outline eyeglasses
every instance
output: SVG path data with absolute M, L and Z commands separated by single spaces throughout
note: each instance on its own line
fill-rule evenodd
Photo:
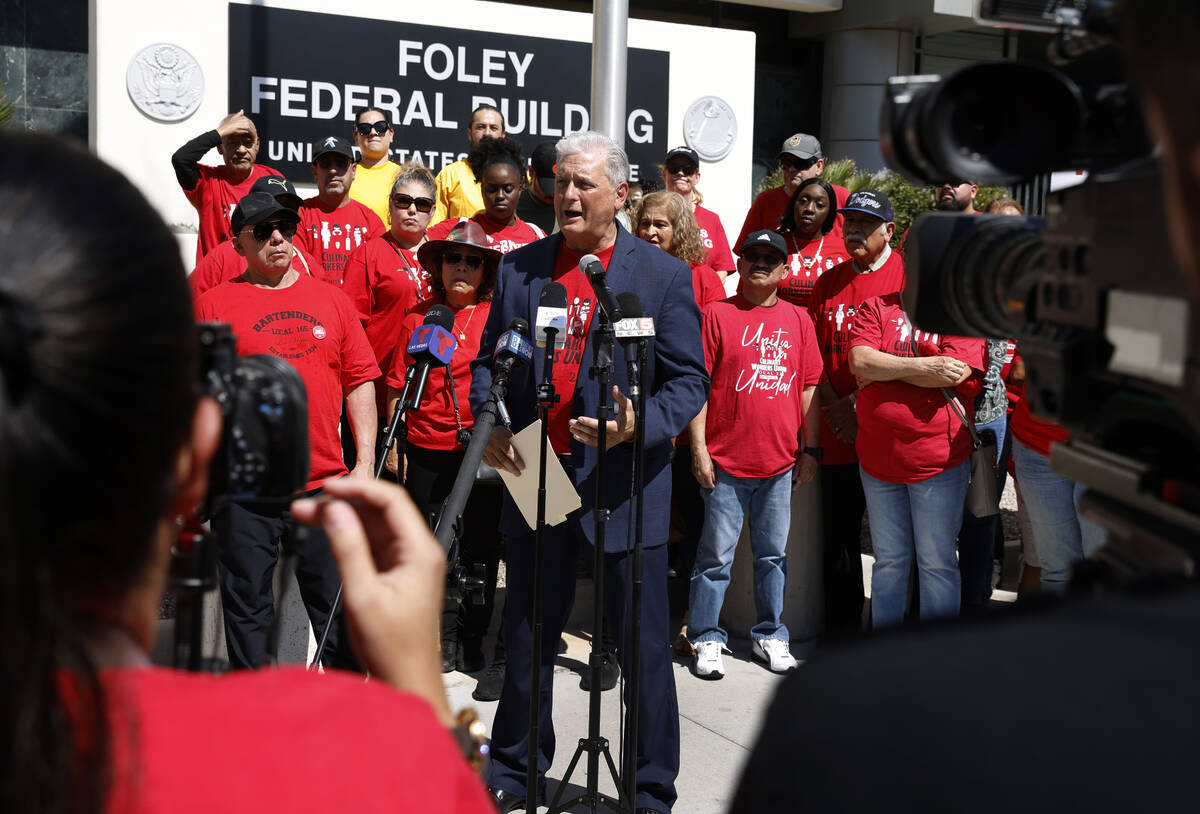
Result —
M 414 197 L 402 194 L 396 194 L 391 196 L 391 201 L 392 205 L 400 209 L 407 209 L 415 204 L 417 211 L 423 213 L 428 213 L 433 210 L 435 203 L 433 199 L 422 197 Z
M 696 173 L 699 169 L 697 165 L 688 163 L 689 164 L 681 164 L 667 165 L 666 168 L 669 174 L 678 174 L 691 175 Z
M 762 263 L 771 267 L 775 267 L 784 261 L 777 252 L 762 250 L 751 250 L 742 255 L 743 260 L 749 264 L 755 264 Z
M 779 164 L 782 169 L 793 171 L 804 171 L 813 167 L 818 159 L 814 157 L 809 159 L 803 160 L 785 157 L 779 159 Z
M 464 264 L 467 268 L 473 270 L 481 268 L 484 263 L 484 256 L 477 254 L 465 254 L 461 252 L 453 251 L 445 251 L 442 255 L 443 262 L 452 265 Z
M 291 221 L 264 221 L 254 225 L 252 232 L 254 239 L 259 242 L 264 242 L 271 238 L 276 229 L 285 240 L 291 240 L 294 236 L 297 230 L 298 224 Z
M 381 120 L 373 123 L 359 122 L 355 125 L 358 134 L 365 137 L 370 135 L 372 131 L 380 135 L 382 135 L 390 129 L 390 123 L 386 120 Z

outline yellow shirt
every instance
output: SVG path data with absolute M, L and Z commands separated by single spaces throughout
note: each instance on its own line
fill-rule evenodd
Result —
M 388 200 L 395 177 L 401 166 L 391 160 L 370 168 L 358 163 L 354 180 L 350 190 L 350 197 L 366 206 L 376 213 L 386 226 L 390 224 Z
M 464 158 L 443 168 L 436 177 L 437 200 L 434 214 L 430 222 L 431 226 L 446 218 L 473 217 L 484 208 L 481 188 Z

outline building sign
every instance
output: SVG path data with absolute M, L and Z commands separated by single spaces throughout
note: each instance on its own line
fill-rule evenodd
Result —
M 355 110 L 372 105 L 385 111 L 394 124 L 393 161 L 419 161 L 435 172 L 465 155 L 469 113 L 481 103 L 493 104 L 503 112 L 508 134 L 523 144 L 527 157 L 538 143 L 589 128 L 591 44 L 586 43 L 229 3 L 229 108 L 242 109 L 255 121 L 262 143 L 259 159 L 296 181 L 311 182 L 311 143 L 333 134 L 350 138 Z M 655 170 L 666 149 L 670 57 L 666 51 L 629 48 L 626 145 L 635 180 Z M 513 29 L 519 28 L 520 9 L 513 7 Z

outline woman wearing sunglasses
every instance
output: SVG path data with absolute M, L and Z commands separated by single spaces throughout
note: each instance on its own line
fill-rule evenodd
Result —
M 431 370 L 420 409 L 407 412 L 405 487 L 425 516 L 437 510 L 449 493 L 464 458 L 465 442 L 474 423 L 468 400 L 471 378 L 470 362 L 478 355 L 482 332 L 488 318 L 501 252 L 488 245 L 488 237 L 479 224 L 469 219 L 455 225 L 446 238 L 425 243 L 417 254 L 422 266 L 432 272 L 433 297 L 417 306 L 403 321 L 393 365 L 387 373 L 389 416 L 403 391 L 406 371 L 415 362 L 404 349 L 433 304 L 444 304 L 454 312 L 453 334 L 457 345 L 448 366 Z M 475 672 L 485 667 L 482 643 L 491 618 L 499 554 L 500 488 L 476 488 L 464 513 L 460 561 L 465 565 L 483 564 L 486 576 L 483 605 L 446 601 L 442 626 L 443 671 Z M 397 452 L 393 449 L 388 455 L 387 469 L 397 472 Z
M 466 160 L 481 187 L 485 209 L 470 219 L 482 227 L 488 245 L 503 254 L 547 236 L 541 228 L 517 217 L 517 204 L 526 182 L 526 168 L 520 143 L 507 137 L 484 139 L 470 151 Z M 429 240 L 439 240 L 447 236 L 452 229 L 468 218 L 442 220 L 429 231 Z
M 404 318 L 416 305 L 431 295 L 429 274 L 422 268 L 416 250 L 426 241 L 426 232 L 434 207 L 435 185 L 432 173 L 420 164 L 406 164 L 401 167 L 392 185 L 388 206 L 389 231 L 364 243 L 353 251 L 345 266 L 343 288 L 355 306 L 381 370 L 385 373 L 391 369 L 393 354 Z M 377 404 L 382 422 L 391 416 L 385 410 L 386 387 L 381 379 L 376 382 Z

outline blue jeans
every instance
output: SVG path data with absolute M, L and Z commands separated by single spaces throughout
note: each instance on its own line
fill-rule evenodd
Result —
M 871 604 L 873 628 L 879 629 L 900 624 L 904 620 L 911 562 L 915 548 L 917 564 L 921 619 L 957 616 L 960 605 L 960 578 L 956 558 L 956 538 L 961 524 L 970 468 L 968 460 L 940 474 L 915 484 L 895 484 L 876 479 L 860 469 L 866 500 L 875 560 L 872 575 Z
M 1105 530 L 1077 514 L 1077 503 L 1085 488 L 1051 471 L 1049 458 L 1029 448 L 1015 438 L 1012 449 L 1016 476 L 1021 485 L 1022 498 L 1032 527 L 1035 545 L 1042 568 L 1041 577 L 1043 592 L 1056 594 L 1065 592 L 1073 564 L 1093 554 L 1105 545 Z
M 719 617 L 745 515 L 749 508 L 751 549 L 754 557 L 754 592 L 757 622 L 751 630 L 752 640 L 772 638 L 788 641 L 789 635 L 782 618 L 786 580 L 786 547 L 790 526 L 791 504 L 791 469 L 770 478 L 739 478 L 726 473 L 713 463 L 715 489 L 701 490 L 706 504 L 706 514 L 691 585 L 688 633 L 692 642 L 727 641 L 727 632 L 719 626 Z

